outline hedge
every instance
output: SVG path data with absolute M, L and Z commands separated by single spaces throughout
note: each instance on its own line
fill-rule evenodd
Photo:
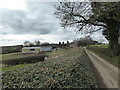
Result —
M 14 59 L 3 60 L 2 63 L 3 64 L 7 65 L 8 66 L 16 65 L 20 64 L 29 63 L 36 63 L 37 62 L 44 61 L 44 60 L 47 55 L 34 55 L 36 56 L 31 56 L 25 57 Z

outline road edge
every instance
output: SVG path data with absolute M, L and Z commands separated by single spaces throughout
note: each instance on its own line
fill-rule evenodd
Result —
M 90 66 L 91 66 L 96 79 L 97 80 L 98 88 L 101 88 L 103 90 L 108 90 L 108 88 L 103 81 L 103 79 L 100 74 L 99 72 L 92 62 L 90 57 L 89 56 L 90 53 L 86 51 L 88 50 L 85 49 L 85 53 L 86 53 L 90 60 Z

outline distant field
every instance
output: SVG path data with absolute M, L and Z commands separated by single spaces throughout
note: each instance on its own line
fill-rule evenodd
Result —
M 98 45 L 90 45 L 90 47 L 99 47 L 104 48 L 108 48 L 109 45 L 107 44 L 102 44 Z

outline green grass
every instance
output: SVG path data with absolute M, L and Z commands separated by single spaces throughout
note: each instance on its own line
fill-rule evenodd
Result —
M 109 45 L 107 44 L 102 44 L 98 45 L 90 45 L 90 47 L 99 47 L 104 48 L 108 48 Z
M 120 58 L 120 56 L 111 56 L 113 57 L 107 56 L 103 53 L 103 54 L 93 51 L 95 53 L 102 58 L 106 60 L 115 65 L 118 65 L 116 64 L 120 63 L 120 61 L 117 59 Z
M 117 60 L 120 58 L 120 54 L 119 56 L 111 56 L 108 48 L 104 48 L 104 46 L 102 47 L 97 46 L 99 47 L 96 46 L 89 46 L 91 47 L 87 47 L 87 49 L 93 52 L 105 60 L 116 66 L 120 67 L 120 60 Z
M 75 52 L 79 49 L 77 48 L 73 48 L 75 49 L 62 49 L 55 51 L 54 50 L 51 54 L 51 52 L 47 54 L 49 54 L 49 58 L 55 57 L 58 56 L 67 56 L 74 52 Z
M 9 71 L 16 69 L 25 67 L 33 64 L 22 64 L 20 65 L 16 65 L 8 67 L 4 67 L 4 65 L 2 68 L 2 72 Z
M 2 67 L 0 67 L 0 72 L 2 72 Z

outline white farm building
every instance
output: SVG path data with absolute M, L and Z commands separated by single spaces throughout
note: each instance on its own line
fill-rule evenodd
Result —
M 39 47 L 23 47 L 22 49 L 22 53 L 40 53 L 41 52 L 41 48 Z
M 23 47 L 22 49 L 22 53 L 39 53 L 45 51 L 52 51 L 52 47 L 50 46 L 42 46 L 40 47 Z

